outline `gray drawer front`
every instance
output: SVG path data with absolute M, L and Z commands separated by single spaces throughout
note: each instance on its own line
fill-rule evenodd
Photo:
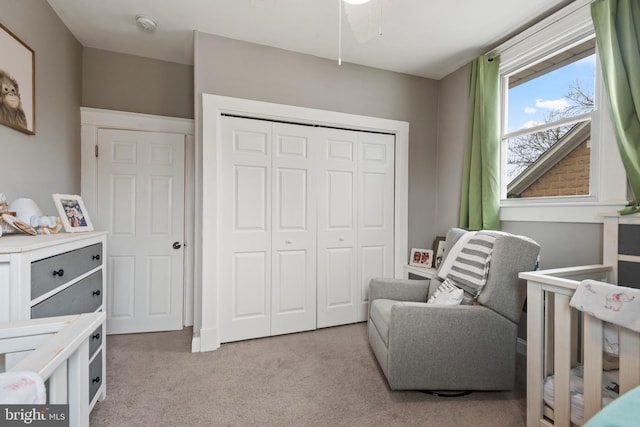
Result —
M 31 308 L 31 318 L 38 318 L 77 314 L 96 311 L 102 304 L 102 271 L 99 270 L 84 279 Z
M 102 326 L 98 328 L 90 335 L 89 340 L 89 357 L 93 356 L 93 355 L 97 349 L 101 346 L 103 339 Z
M 92 245 L 54 256 L 31 263 L 31 298 L 34 299 L 79 276 L 101 265 L 102 263 L 102 242 Z
M 627 255 L 640 256 L 640 225 L 623 224 L 619 224 L 618 247 L 618 253 L 622 255 Z
M 640 288 L 640 263 L 629 262 L 623 261 L 618 261 L 618 285 L 634 288 Z
M 102 363 L 102 353 L 101 350 L 90 364 L 89 369 L 89 405 L 102 384 L 103 380 Z

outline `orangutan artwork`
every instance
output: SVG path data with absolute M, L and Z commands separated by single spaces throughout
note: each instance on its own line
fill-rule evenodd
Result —
M 10 126 L 27 129 L 27 119 L 24 111 L 22 105 L 18 82 L 9 74 L 0 68 L 0 122 L 1 122 Z
M 35 135 L 35 52 L 7 28 L 0 23 L 0 63 L 0 124 L 30 135 Z

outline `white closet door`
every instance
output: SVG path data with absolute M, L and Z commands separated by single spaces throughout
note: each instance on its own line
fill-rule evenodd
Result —
M 218 209 L 221 223 L 219 248 L 221 265 L 220 272 L 220 342 L 225 342 L 270 335 L 271 299 L 271 174 L 271 122 L 223 117 L 221 131 L 221 184 L 222 192 Z
M 271 335 L 315 329 L 316 325 L 316 198 L 314 192 L 319 144 L 312 138 L 314 127 L 273 123 L 273 176 L 272 268 L 271 323 Z
M 317 188 L 318 208 L 318 258 L 317 327 L 325 327 L 355 322 L 359 301 L 359 289 L 357 281 L 357 193 L 357 174 L 358 132 L 319 128 L 321 151 L 320 166 L 321 170 Z
M 395 139 L 393 135 L 389 135 L 363 132 L 359 134 L 358 169 L 358 263 L 359 268 L 358 277 L 358 308 L 356 321 L 366 321 L 368 316 L 368 290 L 370 280 L 375 277 L 393 277 L 394 243 L 394 149 Z

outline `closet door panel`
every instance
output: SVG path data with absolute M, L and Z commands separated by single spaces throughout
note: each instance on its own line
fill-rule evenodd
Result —
M 330 129 L 318 129 L 321 139 L 320 176 L 317 195 L 320 204 L 318 213 L 318 327 L 325 327 L 355 322 L 358 301 L 357 270 L 357 177 L 357 156 L 358 132 Z
M 358 157 L 358 247 L 358 292 L 357 296 L 359 308 L 357 315 L 357 321 L 366 321 L 368 314 L 368 289 L 371 278 L 376 277 L 393 277 L 394 220 L 394 137 L 390 135 L 367 133 L 360 133 Z
M 313 139 L 313 127 L 273 123 L 273 181 L 274 185 L 272 249 L 272 318 L 271 331 L 272 335 L 315 329 L 316 325 L 316 203 L 313 191 L 315 183 L 316 167 L 314 160 L 317 144 Z
M 266 299 L 268 288 L 267 264 L 266 253 L 261 252 L 234 253 L 232 269 L 233 271 L 232 288 L 233 296 L 233 318 L 237 320 L 259 317 L 264 317 L 267 312 Z
M 221 265 L 219 277 L 220 289 L 220 331 L 221 343 L 270 335 L 271 303 L 271 204 L 272 195 L 271 172 L 271 124 L 267 122 L 228 117 L 223 117 L 221 133 L 222 155 L 221 180 L 220 231 L 220 255 Z

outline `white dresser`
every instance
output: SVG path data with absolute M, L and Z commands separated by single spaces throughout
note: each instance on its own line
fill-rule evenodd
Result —
M 22 234 L 6 235 L 0 237 L 0 322 L 67 315 L 106 310 L 106 270 L 104 262 L 106 251 L 106 232 L 87 232 L 31 236 Z M 104 337 L 106 332 L 104 322 L 91 336 L 89 347 L 89 397 L 90 409 L 94 406 L 96 401 L 105 399 L 106 350 Z

